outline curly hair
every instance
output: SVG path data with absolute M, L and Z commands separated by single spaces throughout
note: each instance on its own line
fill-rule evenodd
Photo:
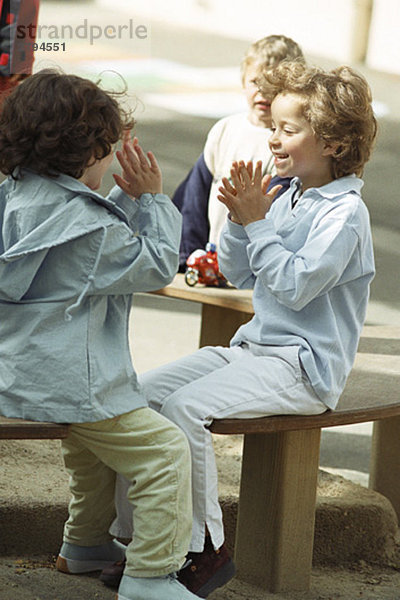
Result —
M 279 63 L 285 60 L 290 61 L 298 60 L 300 62 L 305 62 L 303 53 L 299 45 L 292 39 L 283 35 L 271 35 L 260 39 L 250 45 L 241 63 L 241 74 L 243 82 L 247 68 L 251 65 L 255 65 L 264 70 L 276 67 Z
M 0 115 L 0 169 L 3 173 L 18 178 L 17 167 L 29 168 L 43 175 L 57 176 L 60 172 L 79 179 L 88 166 L 110 154 L 113 146 L 122 136 L 124 131 L 132 128 L 134 123 L 129 112 L 122 109 L 114 96 L 120 94 L 104 92 L 92 81 L 73 75 L 64 74 L 54 70 L 45 69 L 27 78 L 5 98 Z
M 377 133 L 377 124 L 372 107 L 372 95 L 366 79 L 349 66 L 342 66 L 329 72 L 316 67 L 309 67 L 296 61 L 291 63 L 282 63 L 272 71 L 263 74 L 258 81 L 261 92 L 264 87 L 273 98 L 279 94 L 296 94 L 302 103 L 304 116 L 310 124 L 316 136 L 337 147 L 332 159 L 332 175 L 334 179 L 351 174 L 362 175 L 365 163 L 369 160 Z

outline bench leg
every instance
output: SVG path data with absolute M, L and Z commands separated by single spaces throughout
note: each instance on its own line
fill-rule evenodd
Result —
M 390 419 L 386 419 L 374 422 L 373 430 L 371 459 L 369 487 L 387 497 L 391 502 L 400 521 L 400 417 L 391 417 Z
M 271 592 L 298 590 L 308 590 L 310 585 L 314 531 L 317 482 L 319 462 L 320 429 L 304 431 L 295 431 L 265 434 L 246 434 L 244 442 L 242 471 L 235 550 L 235 560 L 239 578 Z
M 209 345 L 229 345 L 229 342 L 238 328 L 243 324 L 249 321 L 252 316 L 251 314 L 217 306 L 203 304 L 202 309 L 202 316 L 199 348 Z

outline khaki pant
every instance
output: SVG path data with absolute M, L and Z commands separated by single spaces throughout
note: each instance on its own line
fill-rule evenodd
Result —
M 128 499 L 134 511 L 134 537 L 127 549 L 127 559 L 126 574 L 137 577 L 151 577 L 174 572 L 183 565 L 188 548 L 192 530 L 192 511 L 189 446 L 184 435 L 172 422 L 148 408 L 141 408 L 115 418 L 92 423 L 72 424 L 68 437 L 62 443 L 65 464 L 70 476 L 70 486 L 72 497 L 69 508 L 69 517 L 64 530 L 64 541 L 81 546 L 90 546 L 102 544 L 110 540 L 109 528 L 115 516 L 114 496 L 116 473 L 123 475 L 129 482 Z

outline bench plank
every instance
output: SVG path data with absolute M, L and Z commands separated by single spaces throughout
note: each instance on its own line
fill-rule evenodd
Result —
M 395 347 L 399 349 L 399 354 L 372 354 L 359 352 L 356 357 L 355 363 L 342 396 L 335 411 L 327 411 L 319 415 L 308 416 L 294 415 L 275 416 L 252 419 L 226 419 L 214 421 L 210 428 L 212 432 L 222 434 L 253 433 L 267 433 L 277 431 L 293 431 L 303 429 L 310 429 L 373 421 L 400 416 L 400 336 Z M 361 349 L 364 342 L 360 342 Z
M 228 419 L 214 420 L 209 428 L 213 433 L 229 435 L 230 434 L 252 434 L 272 433 L 280 431 L 287 431 L 310 430 L 318 428 L 330 427 L 381 420 L 387 418 L 400 416 L 400 404 L 394 404 L 377 408 L 337 411 L 327 411 L 320 415 L 306 416 L 288 415 L 267 417 L 251 419 Z
M 7 418 L 0 415 L 0 439 L 62 439 L 67 437 L 69 428 L 68 424 L 61 424 L 23 420 L 21 419 Z
M 200 303 L 204 305 L 217 306 L 227 309 L 232 309 L 241 312 L 248 313 L 251 317 L 254 313 L 252 302 L 252 290 L 241 290 L 231 287 L 227 288 L 207 287 L 201 285 L 190 287 L 185 283 L 183 274 L 177 274 L 171 284 L 159 290 L 152 292 L 157 295 L 175 298 Z

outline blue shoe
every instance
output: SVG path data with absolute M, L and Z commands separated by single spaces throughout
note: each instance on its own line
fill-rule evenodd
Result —
M 145 578 L 131 577 L 127 575 L 123 575 L 117 596 L 117 600 L 198 600 L 199 597 L 193 594 L 184 587 L 177 579 L 175 574 L 171 574 L 166 576 L 150 578 Z
M 56 567 L 59 571 L 70 574 L 78 574 L 101 570 L 117 561 L 124 559 L 126 547 L 122 544 L 115 540 L 113 540 L 104 544 L 95 546 L 80 546 L 66 542 L 63 543 L 56 561 Z

